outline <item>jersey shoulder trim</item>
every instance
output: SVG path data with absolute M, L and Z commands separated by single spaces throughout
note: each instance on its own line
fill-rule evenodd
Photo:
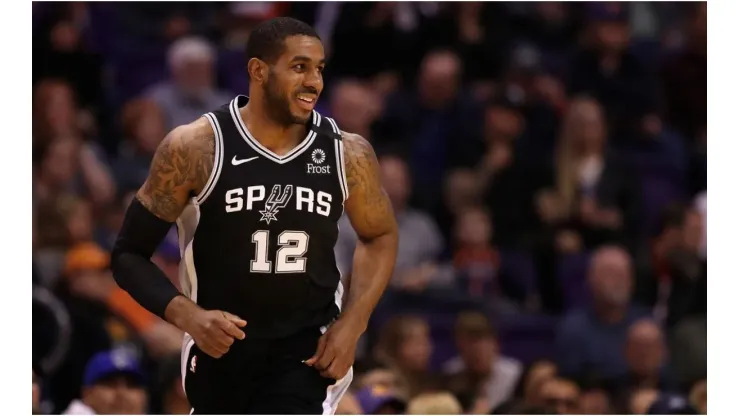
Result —
M 337 124 L 332 118 L 324 117 L 330 126 L 333 134 L 330 135 L 335 139 L 334 144 L 338 177 L 343 196 L 343 201 L 347 200 L 349 196 L 349 193 L 346 175 L 344 155 L 344 144 L 342 140 L 341 130 L 339 129 Z
M 214 133 L 214 162 L 211 174 L 208 180 L 200 193 L 196 197 L 196 203 L 200 205 L 204 203 L 213 190 L 220 176 L 222 170 L 224 154 L 223 147 L 223 135 L 217 119 L 213 113 L 208 113 L 203 116 L 209 121 Z

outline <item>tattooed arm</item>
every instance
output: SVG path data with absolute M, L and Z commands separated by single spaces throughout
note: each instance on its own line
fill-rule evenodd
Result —
M 204 117 L 190 124 L 177 127 L 164 138 L 154 155 L 148 176 L 128 209 L 112 254 L 112 270 L 117 283 L 145 308 L 173 323 L 168 305 L 177 306 L 187 299 L 178 296 L 179 292 L 159 268 L 150 261 L 152 255 L 183 210 L 191 197 L 204 187 L 212 170 L 214 154 L 214 137 L 211 127 Z M 176 302 L 171 302 L 174 298 L 178 298 Z
M 398 237 L 397 225 L 390 201 L 380 182 L 378 162 L 371 145 L 362 136 L 343 132 L 344 153 L 347 182 L 349 190 L 349 197 L 345 204 L 347 215 L 359 239 L 354 255 L 351 281 L 344 314 L 357 317 L 358 321 L 364 330 L 372 312 L 386 287 L 393 271 L 397 255 Z
M 397 226 L 390 202 L 380 183 L 378 164 L 374 151 L 368 142 L 359 135 L 343 132 L 345 167 L 349 191 L 349 196 L 344 206 L 349 219 L 358 236 L 359 241 L 355 249 L 351 279 L 346 304 L 339 318 L 320 339 L 316 353 L 305 363 L 318 369 L 324 377 L 339 379 L 345 376 L 353 363 L 357 342 L 367 326 L 370 316 L 387 285 L 395 264 L 398 245 L 398 237 Z
M 137 193 L 136 197 L 151 213 L 168 222 L 174 222 L 182 212 L 191 197 L 199 192 L 206 184 L 213 168 L 214 156 L 214 137 L 213 132 L 206 118 L 201 118 L 191 124 L 178 127 L 168 134 L 160 144 L 154 156 L 148 177 Z
M 213 169 L 215 141 L 210 125 L 204 117 L 190 124 L 176 128 L 162 142 L 155 153 L 148 177 L 127 212 L 112 255 L 112 266 L 115 279 L 138 303 L 190 335 L 200 350 L 217 359 L 227 352 L 235 339 L 242 339 L 246 336 L 239 328 L 246 325 L 245 321 L 225 311 L 205 310 L 181 294 L 167 277 L 151 260 L 152 255 L 183 210 L 190 199 L 204 188 Z

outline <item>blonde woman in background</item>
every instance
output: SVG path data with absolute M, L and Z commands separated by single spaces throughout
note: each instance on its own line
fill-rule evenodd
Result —
M 397 316 L 387 323 L 381 332 L 380 337 L 375 353 L 377 361 L 396 373 L 399 386 L 399 393 L 404 397 L 412 397 L 426 390 L 433 378 L 428 368 L 432 350 L 428 324 L 422 319 L 414 316 Z
M 640 205 L 640 193 L 636 186 L 637 182 L 615 154 L 608 151 L 608 131 L 601 103 L 589 97 L 577 97 L 572 100 L 563 119 L 552 167 L 532 176 L 535 193 L 533 202 L 539 221 L 531 236 L 538 266 L 543 302 L 551 309 L 560 310 L 557 299 L 553 299 L 559 291 L 554 273 L 562 255 L 572 254 L 592 249 L 606 243 L 621 243 L 632 249 L 636 240 Z

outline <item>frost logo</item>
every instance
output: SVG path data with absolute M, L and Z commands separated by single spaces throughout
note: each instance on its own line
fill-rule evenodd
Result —
M 326 161 L 326 156 L 325 152 L 321 149 L 316 149 L 311 153 L 311 158 L 314 164 L 310 163 L 307 164 L 307 174 L 330 174 L 331 166 L 319 166 Z

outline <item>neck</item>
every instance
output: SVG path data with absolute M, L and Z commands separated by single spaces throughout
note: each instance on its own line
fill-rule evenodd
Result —
M 297 145 L 304 137 L 306 133 L 306 126 L 298 124 L 283 125 L 274 121 L 261 105 L 255 103 L 256 98 L 250 100 L 246 106 L 240 109 L 240 114 L 252 136 L 265 147 L 277 154 L 285 153 Z

